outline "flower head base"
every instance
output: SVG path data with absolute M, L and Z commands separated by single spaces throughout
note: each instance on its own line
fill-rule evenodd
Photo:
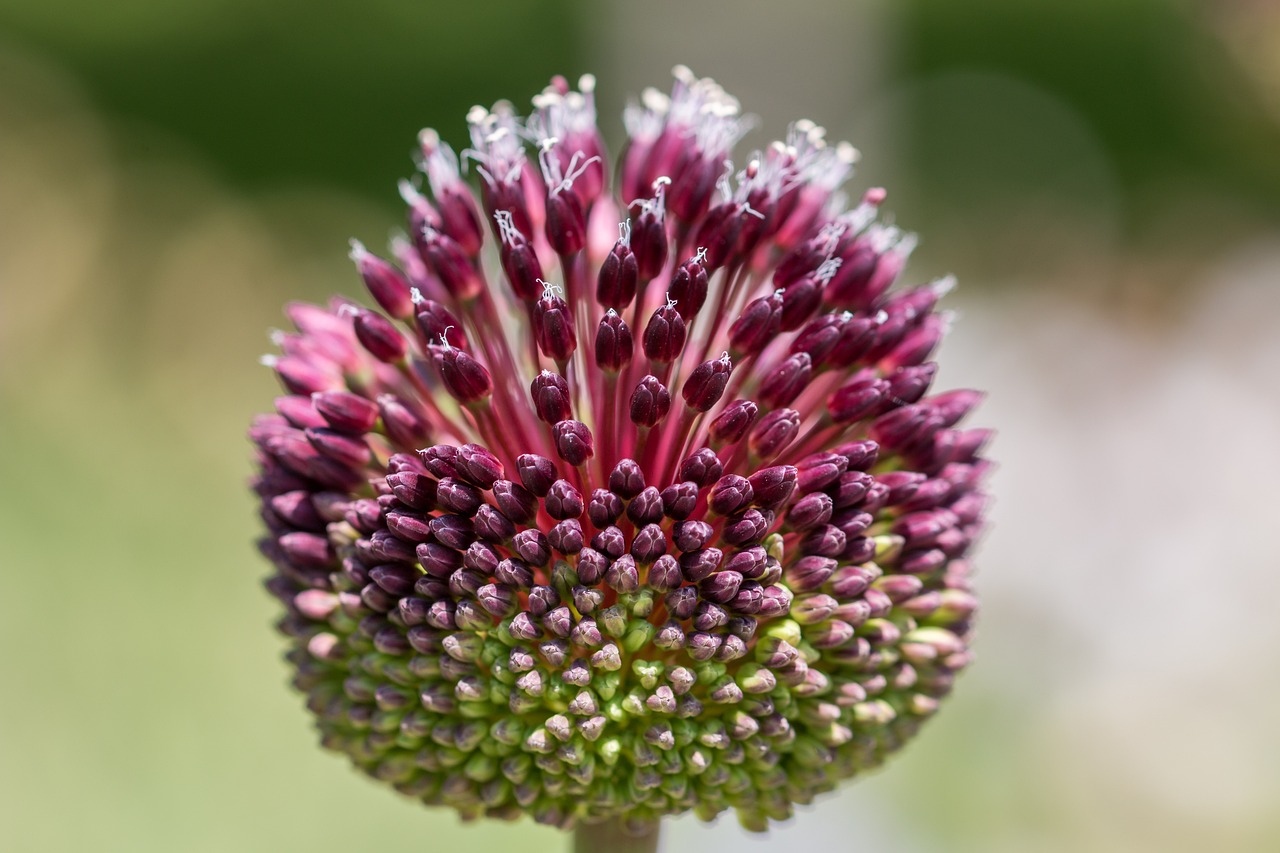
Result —
M 974 608 L 965 556 L 983 526 L 986 430 L 958 427 L 981 396 L 966 390 L 931 395 L 932 355 L 948 324 L 933 311 L 949 282 L 892 290 L 914 240 L 874 220 L 884 192 L 873 189 L 850 211 L 837 191 L 856 159 L 848 145 L 826 146 L 821 129 L 807 122 L 735 171 L 730 152 L 749 125 L 721 88 L 680 68 L 671 98 L 650 91 L 626 116 L 630 136 L 611 195 L 588 77 L 578 92 L 557 78 L 522 123 L 509 103 L 472 111 L 470 160 L 480 177 L 477 203 L 451 150 L 430 130 L 421 136 L 427 191 L 404 185 L 411 235 L 393 244 L 394 265 L 353 242 L 352 256 L 379 311 L 345 301 L 288 308 L 297 332 L 277 336 L 281 354 L 268 360 L 287 392 L 255 425 L 266 554 L 278 569 L 266 585 L 284 604 L 290 659 L 326 745 L 405 794 L 473 816 L 520 817 L 561 825 L 620 818 L 635 827 L 690 809 L 708 820 L 731 806 L 746 826 L 759 830 L 847 778 L 877 766 L 931 716 L 967 662 Z

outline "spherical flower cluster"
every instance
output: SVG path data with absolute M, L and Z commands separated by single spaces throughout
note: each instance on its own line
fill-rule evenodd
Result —
M 522 120 L 507 102 L 470 112 L 471 148 L 462 153 L 478 180 L 478 203 L 454 153 L 432 130 L 420 135 L 422 183 L 404 183 L 409 238 L 392 241 L 393 264 L 353 243 L 352 255 L 376 308 L 345 300 L 287 308 L 296 331 L 276 335 L 280 354 L 266 358 L 287 392 L 254 425 L 265 554 L 277 569 L 266 585 L 284 604 L 288 657 L 326 747 L 346 754 L 360 770 L 425 803 L 449 805 L 465 816 L 532 817 L 561 827 L 616 819 L 640 831 L 662 816 L 691 810 L 707 820 L 732 807 L 745 826 L 758 830 L 894 753 L 934 712 L 967 662 L 974 606 L 965 556 L 983 525 L 986 430 L 957 426 L 980 398 L 974 391 L 929 392 L 936 366 L 928 360 L 948 325 L 934 309 L 948 282 L 893 289 L 915 240 L 877 219 L 884 192 L 873 188 L 849 210 L 840 191 L 857 153 L 806 121 L 735 169 L 729 157 L 750 124 L 723 89 L 680 68 L 670 97 L 651 90 L 625 112 L 628 137 L 611 186 L 588 77 L 575 90 L 557 77 Z

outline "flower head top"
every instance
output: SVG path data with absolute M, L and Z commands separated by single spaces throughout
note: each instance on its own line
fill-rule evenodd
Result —
M 934 309 L 950 281 L 892 290 L 915 239 L 875 220 L 885 193 L 872 189 L 850 210 L 839 191 L 857 156 L 809 121 L 735 167 L 732 151 L 751 124 L 722 88 L 679 67 L 671 97 L 650 90 L 626 112 L 628 139 L 611 192 L 589 76 L 576 91 L 557 77 L 522 121 L 509 103 L 470 112 L 471 147 L 458 158 L 432 130 L 420 136 L 425 187 L 404 183 L 410 238 L 393 242 L 394 264 L 353 243 L 352 256 L 377 309 L 346 301 L 288 307 L 295 326 L 269 361 L 287 392 L 253 427 L 271 591 L 285 603 L 291 660 L 327 747 L 346 753 L 360 769 L 429 804 L 448 804 L 466 816 L 522 816 L 560 825 L 619 818 L 636 827 L 691 809 L 706 819 L 733 807 L 746 827 L 761 829 L 846 778 L 876 766 L 919 728 L 966 664 L 974 609 L 965 555 L 983 526 L 986 431 L 958 426 L 981 396 L 968 390 L 931 394 L 932 355 L 948 324 Z M 478 201 L 461 170 L 468 162 L 478 174 Z

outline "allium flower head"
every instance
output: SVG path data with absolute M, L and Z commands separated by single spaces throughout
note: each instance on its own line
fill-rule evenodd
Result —
M 465 816 L 520 817 L 563 826 L 617 819 L 636 829 L 689 809 L 708 820 L 729 807 L 753 830 L 881 762 L 918 731 L 968 661 L 974 603 L 965 556 L 983 525 L 986 430 L 959 427 L 980 396 L 972 391 L 931 392 L 932 354 L 948 324 L 934 309 L 950 282 L 894 288 L 915 238 L 877 220 L 884 192 L 873 188 L 850 208 L 839 191 L 857 156 L 848 144 L 827 145 L 822 128 L 800 121 L 767 149 L 731 159 L 750 123 L 720 86 L 680 68 L 670 97 L 651 90 L 624 115 L 628 139 L 611 178 L 588 77 L 575 90 L 557 77 L 523 120 L 507 102 L 470 111 L 471 147 L 458 156 L 431 130 L 420 135 L 422 180 L 403 184 L 409 238 L 393 240 L 391 262 L 354 243 L 351 255 L 373 301 L 288 306 L 296 331 L 277 335 L 280 355 L 267 358 L 287 392 L 251 429 L 261 467 L 255 483 L 268 533 L 260 545 L 277 570 L 266 584 L 288 609 L 279 627 L 291 639 L 288 657 L 327 747 L 346 754 L 360 770 L 427 804 L 449 805 Z

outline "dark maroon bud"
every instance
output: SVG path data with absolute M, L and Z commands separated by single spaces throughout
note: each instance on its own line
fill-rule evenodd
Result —
M 699 601 L 695 611 L 693 626 L 697 631 L 710 632 L 723 627 L 728 623 L 730 616 L 719 604 L 709 600 Z M 705 587 L 714 594 L 717 583 L 717 579 L 722 573 L 718 573 L 703 581 L 700 587 Z M 727 583 L 740 585 L 741 581 L 730 578 Z
M 597 367 L 608 372 L 616 373 L 631 362 L 633 354 L 633 337 L 630 329 L 618 314 L 611 307 L 599 324 L 595 341 L 595 359 Z
M 317 512 L 308 492 L 304 490 L 296 490 L 272 497 L 268 502 L 272 512 L 291 527 L 317 531 L 323 530 L 325 522 Z
M 561 479 L 552 484 L 544 500 L 544 504 L 549 515 L 553 518 L 559 520 L 579 517 L 582 513 L 584 506 L 582 497 L 580 492 L 565 480 Z
M 666 592 L 680 587 L 683 582 L 683 578 L 678 561 L 672 555 L 662 555 L 655 560 L 648 573 L 647 582 L 648 586 L 659 592 Z
M 934 439 L 933 455 L 936 464 L 945 464 L 955 462 L 973 462 L 995 433 L 991 429 L 978 429 L 964 430 L 940 430 Z
M 721 515 L 728 516 L 749 505 L 754 497 L 753 487 L 748 479 L 735 474 L 729 474 L 722 477 L 709 492 L 708 506 L 714 512 Z
M 686 643 L 686 636 L 682 627 L 676 621 L 668 621 L 656 634 L 653 641 L 656 647 L 667 651 L 682 649 Z
M 682 389 L 682 395 L 687 405 L 697 411 L 706 412 L 718 403 L 723 394 L 733 367 L 732 361 L 727 352 L 717 359 L 705 361 L 693 370 Z
M 847 539 L 843 531 L 838 527 L 828 524 L 810 531 L 800 542 L 800 549 L 803 554 L 827 557 L 838 557 L 843 551 L 846 545 Z
M 877 413 L 899 406 L 903 406 L 918 402 L 928 389 L 937 371 L 937 364 L 930 363 L 899 368 L 886 377 L 889 386 L 884 396 L 884 401 Z
M 410 513 L 393 511 L 386 513 L 385 519 L 388 530 L 395 536 L 408 542 L 416 543 L 428 541 L 432 535 L 430 520 L 421 515 Z
M 402 273 L 387 261 L 367 251 L 359 241 L 352 240 L 350 257 L 354 261 L 367 289 L 376 302 L 391 316 L 401 320 L 408 319 L 412 312 L 411 286 Z
M 875 481 L 872 476 L 860 471 L 849 471 L 841 475 L 835 486 L 829 489 L 833 504 L 836 510 L 858 505 L 865 497 L 869 488 Z
M 560 602 L 560 598 L 556 590 L 549 586 L 539 585 L 531 588 L 528 594 L 528 611 L 534 616 L 544 616 L 554 610 Z
M 876 412 L 889 391 L 889 383 L 885 380 L 877 378 L 856 379 L 834 392 L 828 400 L 828 409 L 836 423 L 848 423 L 865 417 Z
M 603 529 L 613 524 L 622 514 L 624 507 L 622 500 L 617 495 L 610 491 L 602 489 L 597 489 L 592 492 L 591 500 L 588 506 L 588 515 L 591 522 L 597 529 Z
M 378 360 L 392 364 L 397 364 L 403 361 L 407 352 L 407 342 L 390 320 L 378 313 L 362 309 L 356 309 L 353 325 L 356 336 L 363 347 Z
M 943 506 L 947 503 L 953 492 L 954 486 L 948 481 L 938 477 L 921 483 L 914 495 L 907 501 L 902 504 L 902 511 L 907 512 L 914 512 L 933 509 Z
M 759 218 L 750 212 L 750 205 L 738 201 L 730 200 L 716 205 L 703 216 L 694 242 L 704 248 L 699 251 L 706 265 L 713 269 L 723 266 L 733 254 L 744 231 L 744 225 L 761 222 Z
M 535 454 L 522 454 L 517 459 L 517 469 L 524 487 L 533 495 L 537 497 L 544 497 L 556 479 L 556 471 L 555 464 L 545 457 Z
M 799 432 L 800 424 L 799 413 L 792 409 L 778 409 L 765 416 L 750 434 L 749 443 L 752 452 L 763 461 L 772 460 L 795 439 Z
M 766 375 L 759 388 L 759 395 L 763 402 L 772 407 L 789 405 L 806 389 L 812 375 L 812 360 L 806 352 L 800 352 L 789 357 Z
M 588 614 L 592 613 L 602 605 L 604 600 L 604 594 L 602 590 L 580 586 L 574 586 L 571 591 L 575 606 L 581 613 Z M 584 684 L 589 682 L 590 674 L 583 666 L 585 677 Z
M 509 630 L 513 637 L 519 640 L 532 641 L 540 639 L 543 635 L 541 628 L 535 623 L 529 613 L 522 612 L 516 614 L 512 619 Z
M 607 308 L 621 310 L 630 305 L 636 294 L 639 272 L 639 266 L 637 257 L 630 247 L 628 238 L 619 240 L 602 263 L 597 281 L 596 299 L 599 304 Z
M 453 445 L 441 445 L 432 446 L 419 451 L 418 456 L 426 470 L 438 479 L 443 479 L 447 477 L 458 477 L 458 470 L 456 466 L 458 448 Z
M 648 564 L 665 554 L 667 545 L 665 533 L 658 524 L 652 523 L 644 526 L 638 530 L 633 539 L 630 553 L 639 563 Z
M 877 462 L 880 447 L 874 441 L 864 440 L 841 445 L 835 448 L 833 452 L 845 457 L 848 462 L 848 469 L 853 470 L 866 470 Z
M 877 513 L 887 505 L 888 488 L 880 483 L 873 483 L 867 490 L 866 495 L 860 503 L 862 509 L 866 512 L 873 514 Z
M 643 427 L 653 427 L 662 421 L 669 411 L 671 400 L 669 391 L 655 376 L 646 375 L 637 385 L 630 401 L 630 419 L 635 425 Z
M 673 526 L 673 542 L 680 551 L 687 553 L 696 551 L 704 547 L 711 539 L 714 533 L 713 528 L 704 521 L 682 521 Z
M 666 231 L 663 205 L 659 203 L 652 210 L 648 208 L 633 221 L 631 243 L 638 265 L 639 276 L 646 281 L 654 278 L 661 272 L 666 263 L 669 243 Z
M 763 547 L 757 546 L 741 550 L 734 554 L 725 565 L 725 570 L 737 572 L 745 578 L 751 580 L 757 580 L 764 575 L 768 557 Z
M 683 575 L 688 582 L 697 583 L 707 577 L 718 568 L 723 558 L 723 552 L 716 548 L 707 548 L 683 554 L 679 559 Z
M 407 596 L 401 598 L 398 603 L 397 609 L 401 619 L 409 627 L 421 625 L 425 622 L 427 613 L 432 601 L 423 598 Z
M 626 550 L 626 539 L 621 530 L 615 526 L 610 526 L 596 533 L 590 542 L 593 549 L 600 552 L 611 559 L 616 559 L 622 556 Z
M 698 592 L 693 586 L 684 586 L 671 591 L 664 598 L 664 602 L 671 617 L 676 620 L 684 620 L 692 617 L 698 602 Z
M 551 188 L 546 199 L 546 233 L 548 241 L 553 249 L 558 255 L 565 256 L 573 255 L 582 249 L 585 243 L 586 222 L 582 204 L 575 193 L 562 190 L 563 185 Z
M 710 437 L 719 445 L 730 444 L 741 439 L 755 422 L 759 409 L 756 403 L 750 400 L 738 400 L 726 407 L 712 422 L 709 428 Z
M 392 535 L 389 531 L 378 531 L 367 540 L 368 548 L 368 557 L 377 562 L 411 562 L 414 558 L 413 545 L 405 542 Z
M 848 467 L 848 461 L 845 457 L 833 452 L 818 452 L 805 458 L 798 463 L 797 489 L 802 493 L 816 492 L 835 483 Z
M 585 542 L 585 536 L 580 522 L 574 517 L 557 523 L 547 534 L 549 542 L 554 549 L 566 555 L 576 554 L 583 549 Z
M 553 293 L 549 285 L 535 305 L 533 316 L 536 337 L 540 351 L 547 357 L 561 364 L 565 363 L 573 354 L 577 346 L 576 335 L 572 313 L 564 300 Z
M 551 548 L 546 536 L 539 530 L 535 528 L 528 528 L 517 533 L 512 541 L 512 546 L 521 559 L 533 566 L 541 567 L 546 565 L 551 557 Z
M 663 517 L 663 506 L 660 494 L 656 487 L 651 486 L 646 488 L 629 502 L 626 512 L 629 519 L 637 526 L 660 522 Z
M 468 515 L 473 514 L 483 501 L 480 491 L 473 486 L 453 477 L 445 477 L 438 485 L 436 498 L 438 503 L 442 508 L 459 515 Z
M 928 407 L 922 404 L 915 404 L 897 409 L 880 416 L 872 424 L 869 430 L 870 436 L 882 446 L 903 451 L 908 451 L 932 441 L 933 437 L 941 427 L 941 418 L 931 412 Z
M 477 591 L 476 596 L 483 608 L 490 613 L 499 617 L 507 617 L 514 613 L 517 602 L 514 589 L 501 584 L 486 584 Z
M 931 397 L 926 401 L 933 411 L 941 419 L 943 427 L 950 427 L 956 424 L 981 403 L 985 396 L 982 392 L 964 389 L 958 389 Z
M 674 361 L 683 351 L 686 339 L 686 326 L 685 321 L 676 307 L 674 300 L 668 299 L 667 303 L 655 310 L 646 327 L 642 343 L 645 354 L 652 362 L 664 364 Z
M 306 396 L 332 389 L 336 383 L 331 372 L 313 364 L 309 361 L 300 357 L 286 356 L 273 361 L 268 359 L 267 363 L 274 368 L 283 386 L 292 394 Z
M 833 576 L 831 582 L 831 590 L 838 599 L 845 600 L 852 599 L 862 594 L 876 577 L 879 571 L 874 572 L 857 565 L 851 565 L 839 569 Z
M 518 559 L 506 558 L 498 562 L 492 573 L 500 582 L 522 589 L 527 589 L 533 586 L 535 577 L 531 567 Z
M 795 489 L 798 470 L 792 466 L 774 466 L 754 472 L 748 479 L 754 493 L 754 503 L 762 508 L 775 509 L 785 504 Z
M 827 358 L 829 364 L 839 367 L 849 367 L 868 353 L 875 341 L 880 322 L 877 318 L 856 315 L 842 324 L 839 337 Z
M 962 524 L 971 524 L 982 517 L 989 501 L 986 495 L 977 492 L 965 494 L 958 498 L 951 504 L 950 508 Z
M 318 398 L 336 394 L 341 395 L 350 392 L 331 391 L 327 392 L 318 392 L 310 397 L 294 395 L 281 396 L 275 399 L 275 408 L 291 425 L 299 429 L 333 426 L 322 414 L 314 402 Z M 257 443 L 261 443 L 252 431 L 250 437 Z M 357 430 L 342 430 L 353 432 L 366 432 L 366 428 Z M 376 423 L 376 407 L 372 415 Z M 358 401 L 364 399 L 357 397 Z
M 344 515 L 344 519 L 364 535 L 370 535 L 381 527 L 382 521 L 381 508 L 376 501 L 367 499 L 353 502 L 348 508 Z M 421 475 L 411 475 L 417 477 Z
M 700 250 L 696 257 L 685 262 L 678 267 L 673 276 L 667 294 L 669 301 L 674 301 L 676 310 L 686 323 L 695 316 L 705 303 L 708 289 L 708 272 L 701 262 L 706 259 L 705 250 Z
M 613 589 L 620 593 L 635 592 L 639 587 L 639 575 L 634 558 L 629 554 L 623 554 L 614 560 L 606 571 L 605 582 Z
M 722 474 L 723 468 L 720 461 L 712 449 L 704 447 L 694 452 L 682 462 L 680 470 L 680 479 L 686 481 L 692 481 L 700 488 L 705 488 L 718 480 Z
M 732 351 L 740 355 L 753 355 L 759 352 L 776 337 L 781 328 L 781 320 L 783 304 L 783 291 L 777 290 L 770 295 L 758 298 L 749 303 L 735 322 L 731 326 L 729 334 Z
M 594 456 L 593 439 L 590 431 L 583 423 L 573 420 L 563 420 L 553 426 L 553 434 L 557 451 L 561 459 L 574 466 L 581 465 Z
M 415 305 L 415 321 L 422 343 L 429 346 L 441 346 L 445 343 L 461 349 L 467 349 L 466 337 L 460 322 L 450 310 L 438 302 L 428 299 L 424 299 Z
M 488 397 L 492 393 L 493 385 L 489 371 L 478 361 L 464 351 L 451 345 L 435 347 L 436 359 L 446 388 L 456 399 L 463 403 L 472 403 Z
M 537 500 L 533 494 L 524 487 L 509 480 L 499 479 L 492 484 L 492 492 L 499 508 L 511 521 L 517 524 L 526 524 L 533 520 L 537 511 Z
M 678 521 L 682 521 L 688 518 L 696 508 L 698 497 L 698 488 L 696 483 L 687 481 L 674 484 L 664 489 L 661 495 L 663 511 L 666 516 Z
M 853 564 L 865 563 L 874 557 L 876 550 L 876 544 L 874 539 L 863 536 L 848 540 L 845 550 L 840 557 L 842 561 Z
M 500 253 L 502 267 L 513 292 L 520 301 L 529 302 L 536 300 L 541 290 L 540 281 L 544 278 L 543 270 L 535 250 L 526 242 L 521 241 L 510 245 L 503 243 Z
M 912 513 L 899 517 L 891 527 L 891 532 L 903 536 L 906 541 L 905 548 L 920 548 L 933 545 L 941 533 L 956 526 L 957 520 L 954 514 L 947 510 L 932 510 Z
M 716 654 L 723 642 L 722 638 L 716 635 L 700 632 L 690 634 L 687 640 L 687 648 L 689 656 L 699 662 L 710 660 Z
M 628 500 L 634 497 L 644 490 L 646 485 L 643 472 L 638 463 L 631 459 L 621 459 L 609 475 L 609 489 L 623 499 Z
M 388 593 L 394 596 L 405 596 L 413 591 L 415 581 L 421 575 L 415 568 L 402 564 L 385 564 L 371 568 L 368 573 L 370 579 Z
M 801 328 L 822 305 L 822 283 L 814 274 L 802 278 L 786 287 L 783 294 L 780 327 L 784 331 L 791 331 Z
M 751 509 L 743 513 L 731 517 L 723 532 L 722 537 L 725 543 L 737 546 L 742 546 L 758 542 L 766 535 L 774 520 L 774 514 L 767 510 Z
M 487 504 L 482 504 L 477 511 L 474 520 L 474 528 L 476 535 L 491 542 L 498 543 L 504 542 L 511 538 L 516 532 L 516 525 L 497 509 Z
M 739 614 L 753 614 L 758 612 L 763 602 L 763 588 L 759 583 L 752 581 L 744 581 L 734 599 L 728 603 L 728 609 Z M 736 637 L 741 632 L 749 632 L 747 637 L 739 639 L 749 640 L 755 629 L 756 623 L 754 619 L 745 619 L 739 616 L 729 619 L 728 628 Z
M 846 312 L 823 314 L 808 322 L 793 340 L 790 347 L 790 354 L 804 352 L 809 355 L 815 368 L 826 364 L 827 360 L 838 344 L 845 325 L 854 316 Z
M 860 536 L 874 521 L 872 514 L 862 511 L 855 507 L 840 510 L 833 515 L 831 523 L 842 530 L 848 538 Z
M 428 511 L 436 507 L 437 482 L 428 476 L 406 471 L 387 476 L 386 481 L 396 498 L 408 506 L 418 510 Z
M 916 596 L 923 590 L 924 583 L 917 577 L 909 575 L 890 575 L 879 579 L 876 583 L 876 587 L 887 595 L 895 605 L 899 605 Z
M 820 589 L 834 574 L 838 565 L 836 559 L 819 555 L 809 555 L 801 558 L 785 571 L 787 585 L 795 592 L 811 592 Z
M 504 476 L 504 469 L 498 458 L 482 446 L 475 444 L 465 444 L 459 448 L 456 461 L 456 466 L 459 476 L 482 489 L 490 489 L 497 480 Z
M 474 596 L 486 580 L 482 574 L 462 567 L 451 574 L 448 581 L 450 592 L 453 598 L 457 599 Z
M 436 578 L 446 578 L 462 565 L 462 557 L 457 551 L 435 543 L 425 543 L 417 546 L 416 553 L 418 561 L 426 572 Z
M 465 302 L 479 294 L 482 284 L 465 251 L 454 239 L 441 231 L 428 227 L 419 235 L 414 236 L 423 260 L 454 298 Z
M 699 593 L 705 600 L 719 604 L 727 604 L 733 601 L 737 595 L 743 580 L 743 576 L 737 572 L 726 570 L 716 572 L 699 583 Z M 695 627 L 705 630 L 702 626 L 695 622 Z
M 880 364 L 885 369 L 890 369 L 918 365 L 928 359 L 947 332 L 949 322 L 943 317 L 933 313 L 924 317 L 919 326 L 908 330 L 897 344 L 886 354 L 881 357 Z
M 362 439 L 324 428 L 308 428 L 304 432 L 307 439 L 318 452 L 342 465 L 357 469 L 361 468 L 368 464 L 372 456 L 370 449 Z
M 428 435 L 428 428 L 424 420 L 406 405 L 404 401 L 392 394 L 382 394 L 377 400 L 379 411 L 387 436 L 396 444 L 403 447 L 417 447 L 425 443 Z
M 354 434 L 361 434 L 372 430 L 378 419 L 378 408 L 373 401 L 346 391 L 319 392 L 311 398 L 311 403 L 316 411 L 330 427 L 337 431 Z
M 603 554 L 590 547 L 585 547 L 579 552 L 576 570 L 581 584 L 592 585 L 600 581 L 604 576 L 609 564 L 608 558 Z

